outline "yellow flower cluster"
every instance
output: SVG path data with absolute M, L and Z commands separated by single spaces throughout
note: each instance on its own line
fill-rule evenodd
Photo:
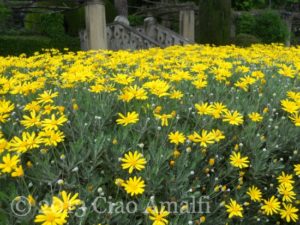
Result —
M 41 198 L 47 198 L 48 193 L 59 192 L 63 186 L 75 188 L 78 193 L 83 193 L 89 203 L 95 186 L 102 184 L 109 195 L 124 200 L 129 196 L 144 204 L 153 196 L 162 201 L 172 200 L 177 201 L 184 200 L 193 195 L 207 195 L 214 199 L 216 216 L 190 215 L 181 220 L 177 215 L 167 217 L 171 212 L 162 207 L 148 209 L 149 217 L 154 224 L 183 223 L 210 223 L 214 224 L 229 223 L 267 224 L 271 223 L 299 223 L 299 192 L 300 160 L 299 156 L 300 118 L 300 47 L 288 47 L 273 45 L 254 45 L 248 48 L 229 46 L 215 47 L 200 45 L 175 46 L 164 49 L 157 48 L 139 51 L 97 51 L 61 53 L 55 50 L 48 50 L 41 54 L 37 53 L 30 57 L 0 57 L 0 178 L 19 187 L 17 195 L 33 193 L 33 187 Z M 52 204 L 42 206 L 34 221 L 38 223 L 64 225 L 80 201 L 77 196 L 63 191 L 59 197 L 53 197 Z M 89 210 L 86 224 L 98 224 L 95 214 Z M 103 218 L 106 224 L 124 222 L 110 215 Z M 129 219 L 131 223 L 147 223 L 139 216 Z M 54 182 L 61 177 L 61 183 Z M 122 189 L 121 194 L 116 185 Z M 123 155 L 124 149 L 129 150 Z
M 0 169 L 2 173 L 10 173 L 12 177 L 20 177 L 24 175 L 23 166 L 22 168 L 21 159 L 22 155 L 33 149 L 55 147 L 58 143 L 63 142 L 65 136 L 59 129 L 67 120 L 64 114 L 64 106 L 55 106 L 53 98 L 58 97 L 58 92 L 45 91 L 37 96 L 38 98 L 24 105 L 24 109 L 25 114 L 20 122 L 26 130 L 20 130 L 20 136 L 14 136 L 9 140 L 5 139 L 1 133 L 0 146 L 0 153 L 5 154 L 2 158 L 2 163 L 0 163 Z M 1 103 L 0 109 L 3 120 L 0 122 L 4 123 L 9 122 L 3 119 L 7 117 L 8 113 L 16 107 L 9 101 L 2 100 Z
M 269 216 L 280 214 L 281 218 L 287 222 L 297 222 L 299 218 L 298 213 L 299 209 L 291 203 L 296 201 L 296 194 L 294 190 L 294 184 L 293 175 L 282 172 L 280 176 L 277 177 L 278 183 L 277 189 L 280 199 L 274 195 L 267 199 L 263 199 L 262 191 L 258 187 L 254 186 L 249 187 L 247 193 L 251 201 L 260 203 L 262 201 L 261 209 L 263 213 Z M 243 207 L 234 200 L 230 198 L 230 204 L 225 205 L 229 214 L 228 218 L 237 217 L 243 217 Z M 231 159 L 231 164 L 236 167 L 243 168 L 248 167 L 248 157 L 241 157 L 239 153 L 234 152 L 230 159 Z M 300 175 L 298 170 L 299 165 L 298 164 L 294 166 L 296 175 Z
M 253 202 L 259 202 L 263 201 L 263 206 L 262 204 L 261 209 L 265 215 L 270 216 L 274 214 L 280 214 L 282 219 L 286 220 L 286 222 L 298 222 L 298 213 L 299 209 L 290 203 L 296 200 L 296 194 L 294 191 L 294 185 L 295 181 L 293 179 L 293 175 L 282 173 L 277 179 L 279 183 L 277 189 L 282 202 L 278 198 L 273 195 L 268 199 L 263 199 L 261 190 L 255 186 L 249 187 L 247 194 Z M 242 216 L 241 211 L 242 213 L 242 208 L 235 205 L 231 203 L 231 204 L 227 206 L 228 210 L 230 214 L 229 217 L 236 216 Z
M 79 199 L 78 198 L 78 193 L 77 193 L 72 196 L 72 194 L 65 191 L 60 192 L 61 198 L 54 196 L 53 196 L 52 200 L 52 204 L 50 205 L 45 204 L 41 206 L 40 210 L 40 214 L 36 216 L 34 221 L 37 223 L 42 223 L 42 225 L 46 225 L 50 224 L 57 225 L 62 225 L 67 224 L 67 220 L 68 214 L 72 213 L 76 208 L 78 206 L 82 204 L 81 200 Z
M 202 130 L 200 134 L 195 131 L 194 132 L 194 133 L 188 136 L 189 140 L 193 142 L 194 143 L 199 143 L 201 147 L 205 147 L 204 148 L 208 147 L 209 144 L 213 144 L 213 143 L 221 141 L 223 139 L 225 139 L 223 132 L 217 129 L 216 129 L 209 132 L 206 130 Z
M 288 98 L 288 99 L 281 100 L 281 105 L 283 110 L 287 112 L 289 115 L 289 117 L 296 126 L 300 126 L 300 92 L 289 91 L 287 94 Z
M 123 156 L 125 157 L 120 160 L 124 163 L 122 163 L 122 169 L 127 170 L 127 168 L 130 175 L 134 170 L 142 171 L 141 170 L 145 168 L 145 165 L 147 162 L 141 153 L 140 153 L 136 151 L 133 153 L 134 152 L 129 152 Z M 125 181 L 117 177 L 116 182 L 115 180 L 116 185 L 124 187 L 125 191 L 132 196 L 141 194 L 144 192 L 145 184 L 144 179 L 143 181 L 142 177 L 138 177 L 134 176 Z

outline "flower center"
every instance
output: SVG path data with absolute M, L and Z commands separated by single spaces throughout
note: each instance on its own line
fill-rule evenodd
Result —
M 51 211 L 48 215 L 47 213 L 47 222 L 53 222 L 55 220 L 55 216 Z

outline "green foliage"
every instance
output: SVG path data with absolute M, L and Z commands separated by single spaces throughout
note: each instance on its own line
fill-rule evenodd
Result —
M 0 29 L 1 33 L 2 31 L 3 30 L 7 27 L 8 23 L 9 20 L 11 16 L 11 12 L 5 5 L 0 2 Z
M 0 22 L 4 21 L 8 16 L 10 14 L 10 10 L 3 4 L 0 2 Z
M 272 7 L 276 8 L 280 8 L 284 7 L 285 8 L 289 8 L 292 4 L 299 3 L 300 1 L 298 0 L 272 0 Z
M 25 21 L 25 29 L 40 34 L 45 35 L 52 38 L 64 35 L 65 31 L 64 30 L 64 16 L 60 13 L 50 13 L 52 14 L 46 13 L 31 13 L 26 16 Z
M 200 32 L 196 34 L 196 38 L 199 43 L 207 43 L 220 45 L 223 44 L 228 44 L 230 41 L 230 37 L 231 15 L 231 0 L 209 0 L 211 1 L 203 0 L 199 0 L 199 22 L 198 29 L 196 29 Z
M 84 21 L 85 17 L 84 12 L 84 7 L 76 8 L 75 2 L 67 1 L 63 1 L 52 0 L 48 1 L 37 2 L 32 5 L 34 6 L 39 7 L 51 7 L 55 6 L 74 7 L 74 9 L 66 11 L 62 13 L 55 13 L 49 14 L 49 10 L 45 10 L 43 11 L 39 10 L 39 13 L 35 12 L 26 14 L 25 19 L 25 28 L 34 32 L 39 33 L 45 33 L 45 29 L 44 22 L 50 22 L 52 28 L 49 28 L 49 32 L 54 29 L 54 30 L 59 31 L 66 26 L 68 33 L 74 36 L 78 36 L 78 31 L 84 27 Z
M 252 45 L 253 44 L 260 43 L 261 41 L 256 37 L 254 35 L 241 33 L 236 36 L 235 43 L 237 46 L 248 47 Z
M 24 36 L 26 37 L 18 36 L 0 36 L 0 49 L 1 55 L 18 55 L 22 53 L 26 53 L 31 54 L 40 49 L 50 45 L 50 39 L 46 37 L 34 36 Z
M 248 0 L 246 1 L 235 1 L 234 8 L 238 10 L 248 10 L 252 8 L 253 8 L 253 2 L 252 0 Z
M 131 26 L 134 26 L 143 25 L 144 19 L 142 16 L 130 15 L 129 14 L 128 19 L 129 21 Z
M 277 12 L 268 10 L 256 16 L 254 16 L 248 13 L 243 14 L 237 19 L 236 24 L 237 30 L 237 34 L 243 34 L 235 40 L 238 41 L 246 39 L 249 39 L 249 36 L 245 37 L 244 33 L 252 36 L 250 39 L 252 40 L 254 36 L 262 41 L 262 43 L 274 43 L 276 42 L 281 43 L 285 42 L 289 35 L 287 26 L 280 16 Z
M 73 1 L 62 1 L 52 0 L 48 1 L 37 2 L 32 5 L 35 6 L 42 7 L 59 6 L 63 6 L 74 7 L 74 9 L 65 11 L 61 14 L 57 15 L 57 13 L 53 14 L 55 18 L 49 18 L 47 9 L 42 13 L 30 13 L 26 14 L 25 19 L 25 28 L 33 32 L 41 34 L 45 33 L 45 28 L 43 21 L 47 21 L 51 22 L 51 27 L 49 31 L 50 33 L 52 29 L 56 30 L 60 30 L 59 23 L 64 27 L 65 31 L 68 35 L 74 36 L 78 36 L 78 31 L 85 28 L 85 12 L 84 7 L 77 8 Z M 116 16 L 116 11 L 112 2 L 108 0 L 105 0 L 106 18 L 107 23 L 113 22 L 113 21 Z
M 27 13 L 25 16 L 24 21 L 25 30 L 26 29 L 33 32 L 40 33 L 41 33 L 42 28 L 41 25 L 41 18 L 43 14 L 48 12 L 45 10 L 41 14 L 41 10 L 39 10 L 40 13 L 35 12 L 31 13 Z M 45 7 L 52 6 L 52 1 L 47 1 L 49 2 L 36 2 L 31 6 L 36 7 Z
M 248 13 L 244 13 L 246 14 L 242 14 L 237 20 L 237 34 L 242 34 L 240 33 L 247 34 L 252 34 L 254 33 L 255 23 L 255 17 Z
M 248 11 L 249 10 L 261 8 L 261 9 L 266 8 L 277 8 L 275 9 L 281 8 L 285 8 L 287 9 L 293 5 L 293 4 L 298 3 L 300 2 L 299 0 L 233 0 L 232 3 L 233 8 L 236 10 L 244 10 Z
M 65 28 L 67 34 L 73 36 L 78 36 L 79 29 L 80 30 L 81 30 L 85 28 L 85 14 L 84 7 L 82 7 L 77 9 L 64 12 L 64 16 Z
M 273 11 L 266 11 L 256 17 L 255 28 L 254 27 L 256 36 L 260 38 L 261 39 L 263 43 L 272 43 L 279 42 L 277 43 L 284 42 L 285 42 L 288 37 L 289 33 L 288 32 L 287 26 L 278 13 Z
M 299 45 L 300 43 L 300 37 L 298 33 L 298 35 L 294 33 L 292 33 L 291 36 L 291 44 L 294 45 Z
M 233 0 L 232 5 L 234 9 L 239 10 L 251 10 L 253 8 L 261 8 L 266 6 L 266 0 Z
M 57 40 L 42 36 L 22 36 L 16 35 L 18 36 L 0 36 L 0 55 L 6 56 L 9 55 L 19 55 L 25 53 L 28 55 L 32 55 L 35 51 L 40 51 L 44 48 L 56 48 L 62 50 L 65 48 L 69 48 L 71 50 L 75 51 L 80 49 L 79 39 L 66 36 Z
M 109 23 L 113 22 L 115 18 L 117 15 L 117 13 L 113 3 L 111 2 L 113 1 L 107 0 L 103 1 L 105 2 L 106 18 L 106 22 Z
M 58 13 L 54 13 L 52 14 L 45 14 L 41 15 L 41 19 L 40 23 L 41 27 L 41 34 L 45 35 L 52 38 L 60 38 L 65 35 L 64 26 L 64 18 L 62 14 Z
M 30 13 L 26 14 L 26 15 L 24 19 L 24 26 L 26 30 L 31 31 L 38 33 L 40 33 L 40 25 L 39 27 L 40 21 L 40 14 L 36 13 Z

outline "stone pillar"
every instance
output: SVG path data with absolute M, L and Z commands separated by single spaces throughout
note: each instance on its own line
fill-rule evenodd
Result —
M 180 30 L 180 34 L 187 39 L 191 41 L 194 41 L 195 39 L 195 15 L 194 10 L 188 9 L 184 9 L 180 11 L 180 22 L 179 26 Z
M 94 49 L 92 50 L 103 49 L 107 49 L 106 19 L 105 16 L 105 8 L 104 1 L 102 0 L 87 0 L 87 3 L 85 7 L 86 23 L 86 27 L 88 43 L 88 49 Z
M 156 34 L 155 30 L 156 20 L 154 17 L 150 16 L 144 19 L 144 28 L 146 35 L 150 37 L 151 38 L 156 39 Z
M 128 1 L 126 0 L 114 0 L 114 5 L 116 9 L 118 15 L 123 16 L 127 18 L 128 16 Z
M 288 30 L 288 36 L 285 42 L 285 45 L 289 47 L 291 46 L 291 38 L 293 30 L 292 29 L 293 17 L 291 16 L 287 18 L 286 21 L 287 26 Z
M 89 49 L 88 46 L 88 39 L 86 30 L 81 30 L 79 31 L 80 45 L 80 49 L 84 51 L 87 51 Z
M 230 29 L 230 38 L 231 40 L 235 40 L 236 36 L 236 27 L 235 23 L 232 23 Z

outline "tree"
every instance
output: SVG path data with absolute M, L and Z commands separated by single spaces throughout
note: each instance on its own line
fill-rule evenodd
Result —
M 127 17 L 128 17 L 128 4 L 127 0 L 114 0 L 114 4 L 117 11 L 117 14 L 120 15 Z
M 199 23 L 198 28 L 197 41 L 201 43 L 205 43 L 221 45 L 230 43 L 230 39 L 231 17 L 231 0 L 199 0 Z

